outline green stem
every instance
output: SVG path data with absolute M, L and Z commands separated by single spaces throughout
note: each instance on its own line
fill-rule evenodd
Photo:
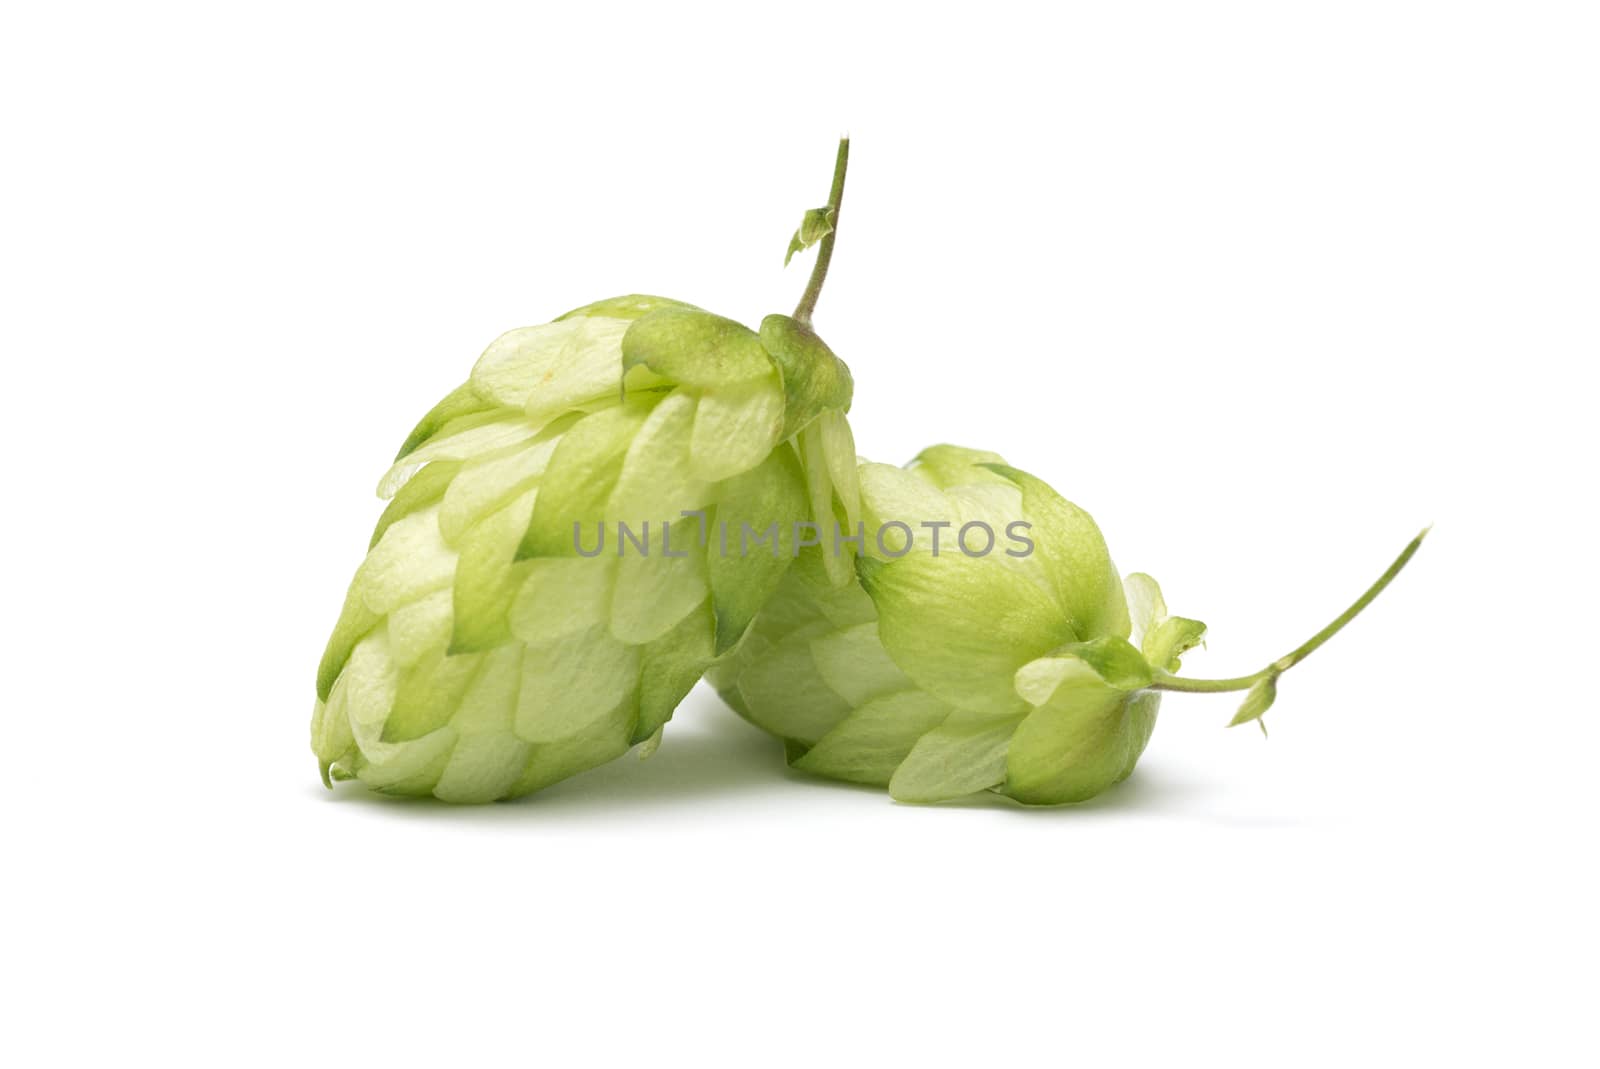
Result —
M 1171 675 L 1161 671 L 1156 671 L 1152 689 L 1208 693 L 1246 690 L 1262 679 L 1274 678 L 1303 660 L 1337 633 L 1379 595 L 1399 573 L 1418 550 L 1429 529 L 1424 528 L 1408 545 L 1383 574 L 1347 609 L 1328 625 L 1296 649 L 1265 668 L 1251 675 L 1226 679 L 1193 679 Z
M 840 140 L 836 158 L 835 168 L 827 206 L 833 213 L 833 229 L 820 241 L 816 260 L 806 288 L 795 310 L 793 318 L 804 326 L 810 327 L 813 313 L 829 268 L 838 228 L 838 215 L 843 193 L 848 160 L 849 141 L 847 137 Z

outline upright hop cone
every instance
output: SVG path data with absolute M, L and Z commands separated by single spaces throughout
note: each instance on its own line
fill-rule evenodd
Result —
M 1119 579 L 1101 532 L 1091 517 L 1038 479 L 987 453 L 941 445 L 923 452 L 906 469 L 864 462 L 859 477 L 866 536 L 857 563 L 859 586 L 828 582 L 825 556 L 808 554 L 787 574 L 736 655 L 714 668 L 709 678 L 739 714 L 784 740 L 794 767 L 828 777 L 888 787 L 893 798 L 909 802 L 939 802 L 989 790 L 1034 805 L 1087 800 L 1129 776 L 1152 735 L 1162 690 L 1249 691 L 1234 724 L 1259 719 L 1271 703 L 1278 676 L 1321 644 L 1377 595 L 1416 550 L 1421 535 L 1358 602 L 1314 639 L 1255 675 L 1226 680 L 1194 680 L 1179 676 L 1180 656 L 1204 639 L 1204 624 L 1168 613 L 1157 582 L 1140 572 Z
M 325 780 L 354 778 L 379 791 L 475 803 L 524 794 L 609 760 L 641 741 L 653 747 L 674 708 L 709 666 L 737 644 L 790 565 L 808 522 L 826 530 L 857 520 L 856 457 L 845 414 L 853 391 L 850 373 L 810 328 L 808 315 L 767 317 L 757 332 L 684 303 L 632 295 L 588 305 L 543 326 L 513 330 L 490 344 L 467 381 L 422 418 L 379 487 L 389 497 L 319 668 L 311 741 Z M 727 552 L 719 535 L 729 530 L 761 540 L 751 553 Z M 846 583 L 853 571 L 848 555 L 827 562 L 834 582 Z

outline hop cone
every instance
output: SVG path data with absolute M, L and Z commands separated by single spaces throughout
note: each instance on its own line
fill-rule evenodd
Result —
M 1168 616 L 1156 582 L 1141 573 L 1120 581 L 1095 521 L 1039 480 L 1005 465 L 996 455 L 942 445 L 925 451 L 905 469 L 864 462 L 859 474 L 867 538 L 857 563 L 860 585 L 835 586 L 827 580 L 824 557 L 807 555 L 790 571 L 735 657 L 714 668 L 711 678 L 727 701 L 750 721 L 785 740 L 794 767 L 841 780 L 886 786 L 900 801 L 935 802 L 991 789 L 1032 805 L 1086 800 L 1129 775 L 1153 731 L 1160 694 L 1147 688 L 1154 668 L 1176 671 L 1180 654 L 1200 641 L 1205 627 L 1195 621 Z M 879 542 L 874 533 L 897 521 L 916 536 L 911 544 L 894 528 Z M 982 554 L 985 527 L 997 536 L 991 551 Z M 957 538 L 969 523 L 974 526 L 965 551 Z
M 638 742 L 653 745 L 676 705 L 710 665 L 736 645 L 793 560 L 796 522 L 854 522 L 857 506 L 854 447 L 844 414 L 852 392 L 849 372 L 808 328 L 785 316 L 768 316 L 759 333 L 691 306 L 658 298 L 626 297 L 587 306 L 544 326 L 513 330 L 490 344 L 468 379 L 422 419 L 379 488 L 389 498 L 319 667 L 311 740 L 326 780 L 354 778 L 379 791 L 474 803 L 524 794 L 616 757 Z M 743 527 L 776 537 L 744 553 L 724 549 L 718 533 Z M 849 558 L 830 558 L 825 565 L 838 583 L 849 577 Z

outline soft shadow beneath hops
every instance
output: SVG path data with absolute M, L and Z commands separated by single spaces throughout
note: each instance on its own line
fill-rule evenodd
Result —
M 484 805 L 453 806 L 430 798 L 393 798 L 365 790 L 360 784 L 336 784 L 330 800 L 343 804 L 363 805 L 413 818 L 421 816 L 466 819 L 532 818 L 560 813 L 596 813 L 693 803 L 718 797 L 781 788 L 786 777 L 781 744 L 739 720 L 712 695 L 696 691 L 666 726 L 660 747 L 649 759 L 640 760 L 638 746 L 619 758 L 520 799 Z M 329 793 L 319 786 L 316 793 L 327 799 Z
M 1137 769 L 1129 778 L 1087 801 L 1058 805 L 1026 805 L 999 794 L 986 791 L 959 799 L 937 803 L 929 808 L 997 809 L 1030 816 L 1054 816 L 1064 819 L 1072 817 L 1115 812 L 1157 814 L 1179 811 L 1205 793 L 1203 785 L 1178 779 L 1162 772 Z
M 648 759 L 640 760 L 638 747 L 618 759 L 520 799 L 485 805 L 451 805 L 434 800 L 390 797 L 367 791 L 358 784 L 337 784 L 331 794 L 317 784 L 314 793 L 319 800 L 364 807 L 406 819 L 490 822 L 543 820 L 567 816 L 620 816 L 647 810 L 714 803 L 717 799 L 745 797 L 759 807 L 799 786 L 809 791 L 859 795 L 859 804 L 908 812 L 945 809 L 986 810 L 1038 819 L 1079 819 L 1091 816 L 1193 814 L 1208 792 L 1207 785 L 1164 767 L 1140 768 L 1126 781 L 1090 801 L 1073 805 L 1030 807 L 989 792 L 927 806 L 894 803 L 883 788 L 827 779 L 787 767 L 781 743 L 740 719 L 709 692 L 697 688 L 666 727 L 661 747 Z

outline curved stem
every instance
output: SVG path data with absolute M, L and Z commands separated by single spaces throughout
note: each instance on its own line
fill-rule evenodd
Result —
M 827 206 L 833 213 L 833 229 L 820 241 L 816 260 L 806 288 L 795 310 L 793 318 L 804 326 L 810 327 L 813 313 L 828 271 L 837 234 L 839 210 L 842 198 L 848 161 L 849 141 L 848 137 L 840 139 L 835 168 Z
M 1262 679 L 1275 677 L 1303 660 L 1344 627 L 1382 592 L 1406 565 L 1419 548 L 1429 529 L 1424 529 L 1408 545 L 1383 574 L 1348 608 L 1334 620 L 1299 647 L 1252 675 L 1214 680 L 1185 678 L 1157 671 L 1151 689 L 1208 693 L 1246 690 Z
M 1234 692 L 1247 690 L 1267 674 L 1271 669 L 1265 669 L 1252 675 L 1222 679 L 1196 679 L 1171 675 L 1158 669 L 1153 672 L 1153 681 L 1148 689 L 1179 691 L 1195 693 L 1211 693 Z

